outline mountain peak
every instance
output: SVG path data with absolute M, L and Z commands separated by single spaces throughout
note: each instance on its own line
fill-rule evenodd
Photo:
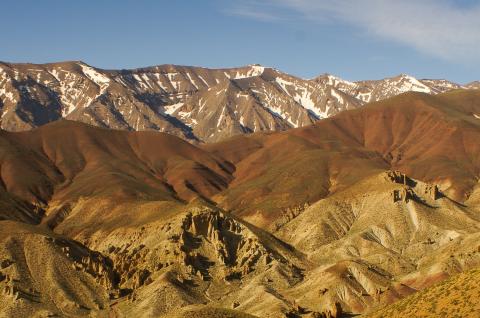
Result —
M 404 73 L 400 73 L 399 75 L 392 77 L 392 79 L 397 78 L 402 79 L 406 79 L 412 81 L 417 81 L 419 80 L 415 77 L 411 75 Z

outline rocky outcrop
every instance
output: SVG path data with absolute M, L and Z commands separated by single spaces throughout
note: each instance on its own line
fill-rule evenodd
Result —
M 399 171 L 387 171 L 386 174 L 386 178 L 392 182 L 405 185 L 407 186 L 415 185 L 415 182 L 410 178 L 404 174 Z
M 65 219 L 70 214 L 72 207 L 70 203 L 66 203 L 57 207 L 52 208 L 46 211 L 47 215 L 42 221 L 45 224 L 51 229 L 53 229 Z
M 257 263 L 269 264 L 273 259 L 273 257 L 250 231 L 241 223 L 221 212 L 217 211 L 201 211 L 199 212 L 189 213 L 183 220 L 182 230 L 179 241 L 181 253 L 184 262 L 191 270 L 193 274 L 198 274 L 204 279 L 208 279 L 208 273 L 207 258 L 196 251 L 196 246 L 195 242 L 199 240 L 204 240 L 214 252 L 215 261 L 224 266 L 224 279 L 240 278 L 248 274 L 254 270 Z
M 78 271 L 85 273 L 93 277 L 98 284 L 108 290 L 115 290 L 118 286 L 118 275 L 114 268 L 111 260 L 100 253 L 95 251 L 92 251 L 76 242 L 74 243 L 68 240 L 50 237 L 46 236 L 45 239 L 58 247 L 62 253 L 72 261 L 71 268 Z
M 119 280 L 118 283 L 120 288 L 127 290 L 134 290 L 152 281 L 150 277 L 152 273 L 167 267 L 173 264 L 173 262 L 151 262 L 147 260 L 147 256 L 151 251 L 143 245 L 131 249 L 127 246 L 122 248 L 111 246 L 107 253 L 111 259 Z
M 387 171 L 385 174 L 386 179 L 394 183 L 400 184 L 404 186 L 403 188 L 399 189 L 394 189 L 391 194 L 393 202 L 397 202 L 402 201 L 406 203 L 412 200 L 416 200 L 424 203 L 427 201 L 435 201 L 443 196 L 439 189 L 438 185 L 421 182 L 417 181 L 398 171 Z

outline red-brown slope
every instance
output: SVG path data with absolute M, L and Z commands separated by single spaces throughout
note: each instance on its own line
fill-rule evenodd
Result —
M 209 150 L 235 163 L 236 169 L 234 179 L 227 190 L 221 193 L 214 198 L 222 207 L 233 210 L 242 216 L 259 225 L 267 225 L 281 217 L 284 209 L 291 208 L 303 207 L 305 203 L 312 203 L 362 179 L 369 175 L 388 169 L 388 165 L 382 157 L 366 148 L 352 138 L 340 138 L 332 131 L 318 129 L 318 126 L 312 126 L 311 130 L 294 130 L 286 133 L 260 134 L 249 137 L 237 137 L 220 144 L 204 146 Z
M 480 145 L 478 141 L 480 137 L 480 119 L 474 116 L 480 113 L 480 93 L 475 91 L 457 91 L 435 96 L 418 93 L 409 93 L 381 102 L 371 104 L 359 111 L 352 111 L 338 116 L 317 126 L 321 130 L 336 130 L 339 138 L 353 138 L 367 149 L 378 153 L 389 162 L 392 169 L 400 170 L 417 179 L 442 184 L 445 191 L 454 198 L 462 201 L 466 199 L 477 182 L 480 174 Z M 307 129 L 292 132 L 304 136 Z
M 163 133 L 115 131 L 97 128 L 76 122 L 60 121 L 29 132 L 13 133 L 2 132 L 0 139 L 2 144 L 0 156 L 1 176 L 6 193 L 22 199 L 27 202 L 44 206 L 50 201 L 68 202 L 76 200 L 81 197 L 98 196 L 107 196 L 120 199 L 148 198 L 158 200 L 190 200 L 196 197 L 209 197 L 226 188 L 231 178 L 229 164 L 178 138 Z

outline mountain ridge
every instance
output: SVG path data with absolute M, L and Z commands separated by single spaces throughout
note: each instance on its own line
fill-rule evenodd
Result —
M 436 94 L 453 89 L 466 89 L 466 87 L 443 80 L 418 80 L 405 74 L 383 80 L 350 82 L 327 74 L 321 75 L 309 80 L 286 74 L 276 69 L 255 64 L 234 68 L 214 69 L 168 64 L 125 70 L 106 70 L 93 67 L 81 61 L 67 61 L 58 63 L 38 64 L 1 62 L 0 83 L 1 128 L 12 131 L 27 130 L 61 118 L 80 121 L 103 127 L 127 130 L 150 130 L 167 132 L 193 142 L 215 142 L 234 135 L 263 131 L 280 131 L 308 125 L 346 110 L 360 107 L 369 102 L 385 99 L 407 91 L 416 90 Z

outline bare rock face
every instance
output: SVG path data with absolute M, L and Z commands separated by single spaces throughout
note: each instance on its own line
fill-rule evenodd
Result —
M 307 202 L 301 205 L 287 208 L 282 211 L 282 217 L 278 220 L 275 223 L 275 228 L 273 229 L 278 230 L 283 225 L 289 222 L 298 216 L 306 209 L 310 206 Z
M 392 182 L 405 185 L 411 185 L 415 183 L 414 181 L 404 174 L 398 171 L 390 171 L 386 172 L 386 178 Z
M 69 269 L 78 275 L 87 275 L 104 293 L 111 302 L 118 302 L 117 310 L 128 315 L 156 316 L 162 314 L 166 315 L 185 306 L 213 302 L 223 308 L 232 306 L 241 311 L 245 310 L 242 306 L 248 307 L 255 290 L 278 289 L 293 285 L 302 279 L 301 262 L 293 252 L 269 234 L 237 219 L 226 212 L 208 207 L 194 207 L 176 215 L 131 229 L 119 228 L 106 234 L 98 233 L 100 240 L 94 234 L 86 243 L 90 249 L 85 250 L 58 238 L 45 240 L 59 246 L 57 250 L 69 260 Z M 279 308 L 271 312 L 274 315 L 291 307 L 291 303 L 278 296 L 272 300 Z M 109 310 L 103 303 L 100 310 Z M 253 312 L 262 312 L 260 308 Z
M 470 242 L 478 237 L 476 216 L 468 208 L 457 204 L 442 193 L 438 186 L 417 180 L 397 171 L 387 171 L 374 177 L 369 177 L 344 192 L 339 192 L 312 205 L 275 232 L 276 236 L 308 255 L 311 262 L 322 265 L 308 271 L 303 281 L 295 287 L 297 304 L 312 316 L 325 317 L 334 313 L 334 303 L 344 312 L 364 312 L 410 294 L 432 282 L 451 274 L 455 262 L 460 268 L 478 267 L 480 256 Z M 462 257 L 457 254 L 448 257 L 448 250 L 454 250 L 461 245 L 470 251 Z M 292 316 L 299 316 L 300 310 L 292 310 Z M 312 306 L 313 299 L 317 299 L 317 306 Z M 367 189 L 376 189 L 371 192 Z
M 451 201 L 441 196 L 435 199 L 430 195 L 439 189 L 399 172 L 386 171 L 316 203 L 304 205 L 285 211 L 289 216 L 273 235 L 252 225 L 225 211 L 195 203 L 175 213 L 164 215 L 164 209 L 150 213 L 141 208 L 145 222 L 132 227 L 99 228 L 85 241 L 77 237 L 83 244 L 52 233 L 47 225 L 22 227 L 16 230 L 20 234 L 3 236 L 0 254 L 0 302 L 9 312 L 8 316 L 44 311 L 55 313 L 66 312 L 74 316 L 105 315 L 114 312 L 128 316 L 173 317 L 181 308 L 215 306 L 262 317 L 340 317 L 344 314 L 364 312 L 405 296 L 427 283 L 423 280 L 435 279 L 437 272 L 450 272 L 480 264 L 477 243 L 474 250 L 463 250 L 449 257 L 453 245 L 470 246 L 460 240 L 476 241 L 476 222 L 466 214 L 457 218 L 458 225 L 450 221 Z M 397 203 L 387 199 L 394 189 L 402 197 Z M 61 230 L 76 211 L 65 214 L 67 218 L 54 229 Z M 18 227 L 19 223 L 1 221 L 9 226 Z M 455 207 L 459 216 L 462 207 Z M 64 286 L 76 286 L 74 291 Z M 38 267 L 33 260 L 43 265 Z M 57 215 L 54 210 L 49 216 Z

